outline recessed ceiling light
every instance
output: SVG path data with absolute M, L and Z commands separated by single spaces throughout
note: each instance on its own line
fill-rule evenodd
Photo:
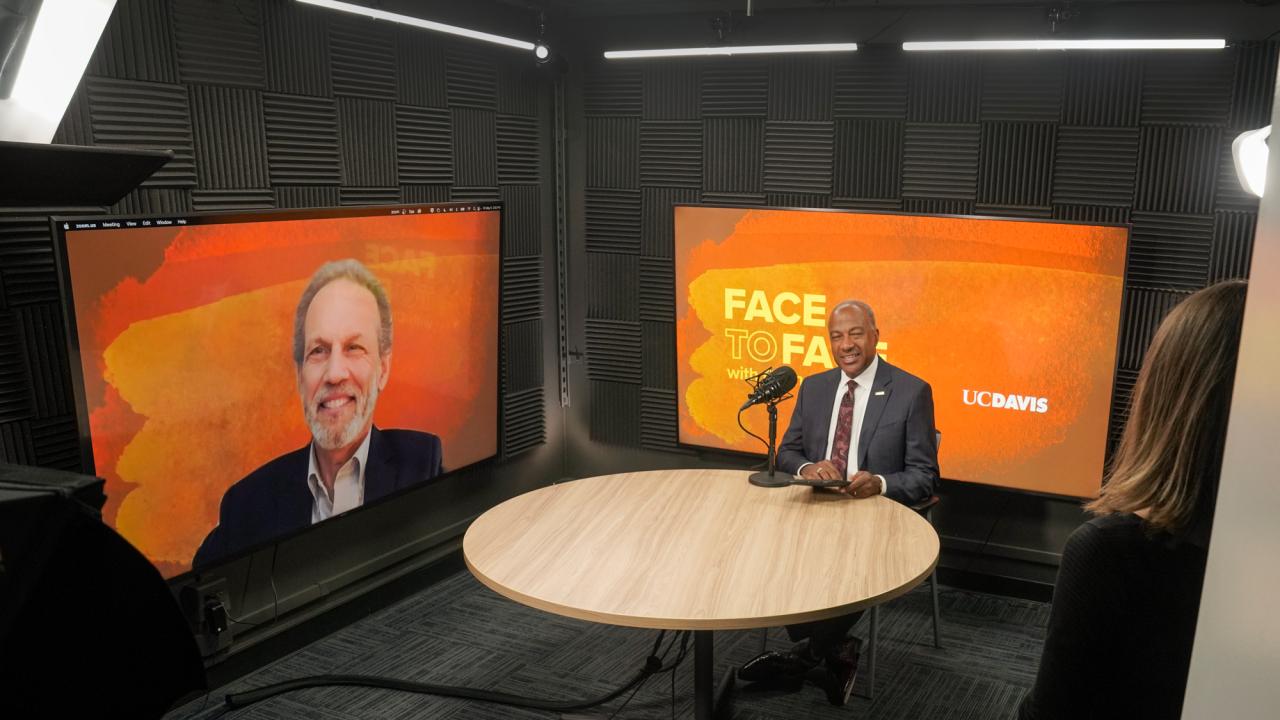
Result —
M 532 51 L 535 47 L 534 43 L 484 32 L 362 6 L 338 0 L 297 0 L 300 2 L 333 10 L 362 15 L 376 19 L 404 24 L 428 30 L 436 31 L 497 44 L 519 49 Z
M 803 44 L 720 46 L 606 51 L 604 57 L 611 60 L 698 56 L 721 56 L 796 53 L 852 52 L 858 49 L 856 43 L 811 43 Z
M 902 47 L 904 51 L 989 51 L 1044 50 L 1111 50 L 1224 49 L 1226 44 L 1223 39 L 1106 39 L 1084 40 L 1003 40 L 903 42 Z

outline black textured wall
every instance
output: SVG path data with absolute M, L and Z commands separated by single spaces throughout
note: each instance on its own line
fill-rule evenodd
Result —
M 128 214 L 474 200 L 504 200 L 502 339 L 503 455 L 508 457 L 546 441 L 543 337 L 555 330 L 543 321 L 544 251 L 550 242 L 542 218 L 550 206 L 550 173 L 543 165 L 550 139 L 549 78 L 537 73 L 526 53 L 449 39 L 441 35 L 300 5 L 290 0 L 120 0 L 54 142 L 81 145 L 126 145 L 174 150 L 176 158 L 111 208 L 4 209 L 0 197 L 0 460 L 69 469 L 78 467 L 77 433 L 48 218 L 53 213 Z
M 1146 346 L 1163 314 L 1183 296 L 1214 281 L 1247 275 L 1258 203 L 1238 186 L 1229 146 L 1237 132 L 1266 125 L 1280 43 L 1240 43 L 1218 53 L 907 54 L 894 47 L 868 47 L 850 56 L 708 59 L 648 62 L 592 62 L 581 77 L 584 224 L 580 238 L 587 304 L 581 327 L 591 407 L 582 421 L 591 442 L 608 444 L 631 465 L 690 465 L 690 452 L 676 450 L 676 402 L 671 203 L 811 207 L 1039 218 L 1133 224 L 1112 431 L 1118 433 Z M 1052 564 L 1065 533 L 1079 515 L 1026 497 L 1008 500 L 971 486 L 952 490 L 942 530 L 956 545 L 979 551 L 1001 541 L 989 522 L 993 514 L 1015 515 L 1023 539 L 1008 541 L 1011 556 Z M 578 474 L 606 471 L 611 460 L 587 442 Z M 660 453 L 631 453 L 618 445 Z

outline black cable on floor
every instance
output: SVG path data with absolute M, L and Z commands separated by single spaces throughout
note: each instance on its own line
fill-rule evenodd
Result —
M 226 694 L 225 704 L 228 708 L 239 709 L 281 694 L 307 688 L 337 686 L 369 687 L 473 700 L 529 709 L 564 712 L 591 708 L 613 700 L 639 685 L 653 675 L 674 670 L 685 658 L 686 636 L 674 662 L 669 666 L 664 666 L 661 659 L 654 655 L 648 657 L 645 665 L 631 681 L 601 697 L 587 700 L 560 701 L 526 697 L 480 689 L 418 682 L 374 676 L 350 675 L 323 675 L 286 681 L 243 692 Z

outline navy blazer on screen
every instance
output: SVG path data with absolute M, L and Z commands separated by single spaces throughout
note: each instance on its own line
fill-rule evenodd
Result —
M 881 357 L 872 385 L 858 442 L 858 468 L 885 477 L 887 489 L 886 496 L 905 504 L 913 504 L 929 497 L 934 492 L 939 475 L 932 394 L 928 383 L 890 364 Z M 832 411 L 842 372 L 838 367 L 806 378 L 800 387 L 789 425 L 778 448 L 778 468 L 794 475 L 803 464 L 825 459 Z
M 310 460 L 309 445 L 272 460 L 228 488 L 221 501 L 219 523 L 204 540 L 193 559 L 193 567 L 198 568 L 309 525 L 314 501 L 307 482 Z M 434 434 L 409 430 L 381 430 L 373 427 L 364 475 L 364 504 L 437 476 L 442 472 L 442 453 L 440 439 Z

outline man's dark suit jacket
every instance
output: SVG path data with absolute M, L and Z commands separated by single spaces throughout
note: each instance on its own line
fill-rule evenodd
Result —
M 913 504 L 929 497 L 934 492 L 939 474 L 931 388 L 926 382 L 880 359 L 859 436 L 857 468 L 885 477 L 888 497 L 905 504 Z M 778 468 L 793 475 L 804 463 L 824 461 L 835 396 L 843 371 L 838 367 L 804 379 L 790 421 L 778 450 Z
M 203 541 L 193 560 L 193 567 L 198 568 L 232 555 L 240 551 L 310 525 L 314 500 L 307 483 L 310 460 L 309 445 L 268 462 L 235 484 L 224 493 L 220 508 L 219 523 Z M 439 475 L 442 471 L 442 453 L 440 439 L 434 434 L 408 430 L 381 430 L 373 427 L 364 475 L 364 503 L 369 503 L 394 492 Z

